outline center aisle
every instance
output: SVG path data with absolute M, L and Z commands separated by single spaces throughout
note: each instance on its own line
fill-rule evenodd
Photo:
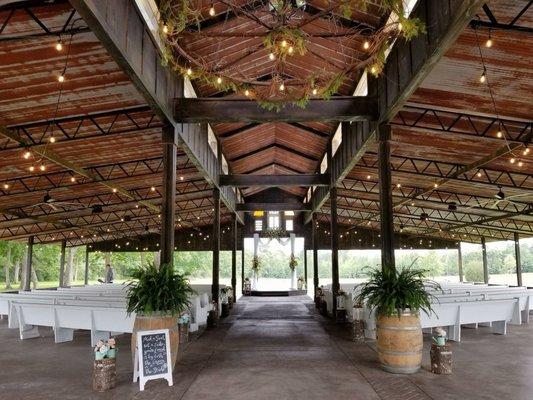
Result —
M 223 398 L 235 400 L 244 399 L 323 399 L 332 397 L 351 399 L 380 399 L 367 381 L 350 362 L 317 320 L 313 316 L 313 303 L 307 295 L 293 297 L 245 297 L 240 299 L 238 306 L 227 322 L 223 322 L 219 329 L 229 328 L 223 339 L 217 344 L 208 361 L 180 399 L 215 399 Z M 191 348 L 203 341 L 201 337 L 196 343 L 191 343 Z

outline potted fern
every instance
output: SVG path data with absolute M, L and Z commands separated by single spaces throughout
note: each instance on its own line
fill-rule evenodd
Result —
M 398 373 L 413 373 L 419 370 L 421 366 L 423 341 L 419 315 L 420 310 L 429 315 L 432 311 L 431 301 L 434 297 L 428 290 L 440 290 L 440 285 L 435 282 L 426 280 L 423 276 L 429 271 L 413 268 L 414 261 L 410 266 L 398 270 L 389 267 L 381 268 L 372 271 L 368 281 L 362 286 L 356 302 L 365 303 L 368 308 L 377 312 L 377 347 L 379 360 L 383 369 L 389 372 Z
M 176 273 L 171 265 L 163 264 L 158 268 L 153 263 L 145 267 L 139 267 L 132 272 L 132 280 L 128 283 L 127 296 L 127 313 L 136 313 L 131 345 L 133 355 L 136 344 L 136 331 L 163 329 L 169 329 L 170 333 L 172 364 L 175 365 L 179 343 L 179 337 L 178 318 L 191 307 L 189 299 L 194 293 L 190 286 L 186 276 Z

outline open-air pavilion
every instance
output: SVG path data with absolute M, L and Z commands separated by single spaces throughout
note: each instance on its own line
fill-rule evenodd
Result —
M 530 301 L 533 309 L 533 265 L 529 265 L 533 222 L 533 127 L 533 2 L 522 0 L 370 1 L 212 1 L 96 0 L 0 1 L 0 240 L 25 244 L 20 287 L 0 298 L 0 343 L 0 398 L 104 398 L 92 392 L 90 346 L 104 332 L 130 332 L 122 324 L 115 329 L 98 327 L 94 310 L 88 314 L 89 326 L 61 325 L 58 304 L 65 309 L 79 305 L 41 300 L 44 292 L 89 290 L 90 258 L 101 253 L 156 253 L 157 264 L 176 264 L 176 252 L 211 252 L 212 270 L 202 290 L 220 308 L 230 288 L 237 303 L 213 330 L 197 325 L 188 344 L 180 348 L 172 387 L 152 381 L 142 393 L 133 382 L 127 335 L 117 337 L 124 350 L 119 353 L 116 398 L 208 399 L 213 398 L 306 399 L 330 396 L 363 399 L 530 399 L 533 328 L 529 322 Z M 436 375 L 429 373 L 430 334 L 424 337 L 423 371 L 411 376 L 392 375 L 378 369 L 374 332 L 367 332 L 366 342 L 352 343 L 346 323 L 339 323 L 339 293 L 353 290 L 356 275 L 339 275 L 339 254 L 358 250 L 378 250 L 382 267 L 394 270 L 400 253 L 435 250 L 451 252 L 457 269 L 438 278 L 451 297 L 466 284 L 476 299 L 475 319 L 469 320 L 461 298 L 454 298 L 454 309 L 439 308 L 442 317 L 422 319 L 422 329 L 445 326 L 454 348 L 454 375 Z M 242 296 L 253 275 L 249 265 L 261 240 L 275 240 L 300 246 L 302 284 L 276 288 L 252 287 L 255 296 Z M 35 246 L 60 245 L 58 290 L 31 290 Z M 84 287 L 64 289 L 68 249 L 84 249 Z M 491 271 L 487 249 L 507 241 L 513 248 L 511 266 L 505 278 Z M 479 280 L 463 271 L 464 248 L 479 248 Z M 232 253 L 229 281 L 220 282 L 221 252 Z M 319 286 L 326 309 L 322 316 L 312 303 Z M 408 23 L 416 18 L 424 27 L 407 40 Z M 384 4 L 404 4 L 405 21 Z M 458 316 L 453 323 L 444 323 L 446 311 Z M 44 323 L 45 309 L 52 310 L 53 322 Z M 351 293 L 345 317 L 351 323 Z M 327 270 L 319 263 L 327 256 Z

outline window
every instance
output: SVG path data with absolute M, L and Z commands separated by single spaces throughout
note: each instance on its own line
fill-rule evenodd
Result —
M 292 219 L 287 219 L 285 222 L 286 231 L 293 231 L 294 229 L 294 224 Z
M 280 228 L 280 218 L 279 211 L 272 211 L 268 213 L 268 228 L 271 229 L 275 229 Z
M 255 231 L 262 231 L 263 223 L 262 219 L 255 219 Z

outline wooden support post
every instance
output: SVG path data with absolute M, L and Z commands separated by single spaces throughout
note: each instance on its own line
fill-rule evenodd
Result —
M 212 282 L 212 301 L 218 304 L 219 300 L 219 280 L 220 258 L 220 191 L 217 187 L 213 189 L 214 209 L 213 232 L 213 251 Z
M 316 236 L 317 228 L 317 220 L 316 213 L 313 213 L 312 218 L 312 228 L 311 232 L 313 251 L 313 272 L 314 292 L 314 296 L 316 299 L 317 291 L 318 286 L 319 288 L 318 265 L 318 241 Z
M 464 280 L 463 270 L 462 253 L 461 245 L 459 242 L 458 253 L 458 270 L 460 282 L 463 282 Z
M 305 238 L 304 239 L 304 281 L 306 290 L 307 290 L 308 280 L 308 266 L 307 255 L 307 251 L 306 247 Z
M 33 254 L 34 236 L 30 236 L 28 239 L 27 247 L 26 252 L 27 253 L 26 260 L 26 264 L 24 267 L 24 285 L 23 290 L 26 291 L 30 291 L 31 285 L 31 276 L 32 262 Z
M 64 238 L 61 242 L 60 264 L 59 275 L 59 287 L 63 287 L 64 285 L 64 277 L 65 267 L 66 247 L 66 241 Z
M 244 268 L 244 261 L 245 257 L 244 248 L 244 234 L 243 237 L 242 242 L 241 261 L 241 291 L 243 295 L 244 293 L 244 281 L 245 277 Z
M 163 129 L 162 139 L 163 143 L 163 165 L 161 223 L 160 263 L 163 264 L 173 265 L 175 222 L 175 209 L 176 187 L 176 168 L 177 152 L 175 144 L 175 130 L 173 126 L 165 126 Z
M 481 237 L 482 253 L 483 271 L 484 279 L 484 283 L 488 284 L 489 281 L 488 264 L 487 256 L 486 243 L 485 237 Z
M 232 228 L 233 234 L 232 255 L 231 278 L 231 285 L 233 290 L 234 302 L 236 299 L 236 268 L 237 236 L 238 238 L 237 231 L 237 219 L 235 214 L 232 214 Z
M 379 148 L 378 152 L 379 162 L 379 182 L 380 204 L 381 243 L 381 256 L 382 268 L 390 268 L 395 269 L 394 242 L 393 207 L 392 194 L 392 186 L 390 162 L 390 144 L 391 130 L 389 125 L 379 125 Z
M 516 264 L 517 282 L 518 286 L 522 286 L 523 285 L 522 272 L 521 257 L 520 248 L 519 235 L 518 233 L 514 233 L 515 255 Z
M 339 249 L 339 237 L 337 215 L 337 188 L 333 186 L 330 190 L 331 218 L 331 240 L 332 262 L 332 289 L 333 299 L 332 304 L 333 316 L 336 320 L 337 312 L 337 307 L 336 296 L 338 295 L 340 287 L 339 276 L 338 251 Z
M 89 250 L 88 246 L 86 246 L 85 263 L 84 280 L 84 284 L 87 285 L 88 285 L 89 277 Z

